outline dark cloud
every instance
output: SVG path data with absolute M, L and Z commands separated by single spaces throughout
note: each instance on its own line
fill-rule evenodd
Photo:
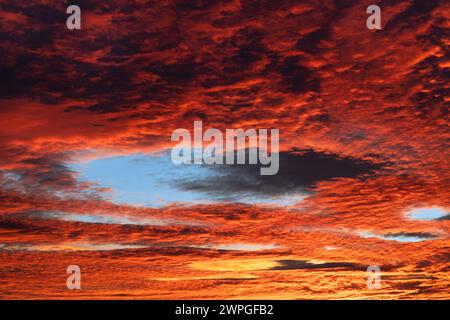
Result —
M 260 175 L 260 165 L 223 165 L 207 166 L 217 174 L 204 179 L 183 181 L 177 185 L 181 189 L 206 193 L 208 195 L 236 200 L 243 196 L 279 196 L 297 193 L 312 192 L 318 181 L 324 181 L 339 178 L 352 178 L 371 173 L 381 168 L 381 165 L 353 158 L 344 158 L 334 154 L 330 154 L 308 150 L 288 152 L 280 152 L 279 171 L 276 175 L 268 176 Z
M 15 230 L 18 231 L 22 231 L 22 232 L 27 230 L 30 229 L 29 225 L 22 223 L 24 222 L 17 221 L 7 220 L 3 218 L 3 219 L 0 220 L 0 229 L 11 231 Z
M 359 263 L 347 262 L 333 262 L 313 263 L 306 260 L 295 260 L 276 260 L 280 265 L 271 269 L 273 270 L 304 270 L 327 269 L 342 269 L 354 271 L 366 271 L 368 266 L 364 264 Z M 391 271 L 399 268 L 401 266 L 399 265 L 384 264 L 379 266 L 381 271 Z
M 210 9 L 220 2 L 219 0 L 202 1 L 192 0 L 176 0 L 175 3 L 176 8 L 181 11 L 198 11 Z
M 420 232 L 409 232 L 411 233 L 405 232 L 401 232 L 397 233 L 388 233 L 383 236 L 388 239 L 392 238 L 392 239 L 408 237 L 408 238 L 412 237 L 411 238 L 430 239 L 435 239 L 438 237 L 435 235 L 430 233 Z
M 448 214 L 444 216 L 436 219 L 437 220 L 450 220 L 450 214 Z
M 76 185 L 76 181 L 74 177 L 74 172 L 59 161 L 63 160 L 56 155 L 46 155 L 44 156 L 24 159 L 21 163 L 33 166 L 33 170 L 25 170 L 21 172 L 21 181 L 28 187 L 43 187 L 64 189 Z
M 299 57 L 288 57 L 282 64 L 279 69 L 280 72 L 283 78 L 281 85 L 289 92 L 296 94 L 305 92 L 310 91 L 319 91 L 320 87 L 320 81 L 318 77 L 314 75 L 313 71 L 304 66 L 301 65 Z
M 367 266 L 364 266 L 359 264 L 348 262 L 334 262 L 316 263 L 312 263 L 305 260 L 276 260 L 280 265 L 272 268 L 271 270 L 302 270 L 306 269 L 310 270 L 321 269 L 336 269 L 357 270 L 366 270 Z
M 408 8 L 400 13 L 392 19 L 391 19 L 386 23 L 385 28 L 389 29 L 397 26 L 406 27 L 411 27 L 412 24 L 422 23 L 430 18 L 431 11 L 439 6 L 439 0 L 420 1 L 422 0 L 414 0 Z

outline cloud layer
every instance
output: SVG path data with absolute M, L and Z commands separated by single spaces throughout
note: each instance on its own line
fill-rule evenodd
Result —
M 0 0 L 0 227 L 0 298 L 212 298 L 332 298 L 448 299 L 449 237 L 450 225 L 447 217 L 412 219 L 409 213 L 418 208 L 439 208 L 440 212 L 449 213 L 450 201 L 448 112 L 449 108 L 448 3 L 444 1 L 379 1 L 382 12 L 382 31 L 366 29 L 366 1 L 127 1 L 76 1 L 82 11 L 82 30 L 70 31 L 65 28 L 67 1 Z M 188 178 L 170 170 L 158 170 L 178 192 L 197 191 L 208 199 L 195 202 L 165 201 L 161 207 L 116 201 L 119 190 L 105 180 L 84 179 L 73 163 L 82 168 L 98 160 L 142 154 L 162 157 L 172 145 L 170 134 L 177 128 L 191 129 L 194 120 L 202 120 L 204 128 L 278 128 L 280 132 L 280 173 L 274 177 L 257 176 L 259 168 L 251 166 L 227 166 L 209 169 L 214 175 Z M 74 292 L 65 289 L 67 265 L 79 265 L 83 273 L 83 290 Z M 380 266 L 383 280 L 381 290 L 367 290 L 365 269 L 372 264 Z M 135 184 L 129 176 L 122 186 Z M 158 183 L 156 174 L 149 177 Z

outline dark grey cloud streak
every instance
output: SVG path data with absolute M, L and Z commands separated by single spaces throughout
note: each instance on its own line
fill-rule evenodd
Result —
M 182 181 L 176 185 L 181 189 L 191 191 L 202 192 L 216 198 L 237 201 L 243 196 L 279 196 L 302 193 L 312 193 L 317 182 L 340 178 L 353 178 L 373 173 L 383 166 L 359 159 L 340 157 L 334 154 L 318 152 L 313 150 L 297 150 L 289 152 L 280 152 L 279 172 L 275 175 L 271 176 L 260 175 L 260 165 L 220 165 L 208 166 L 215 174 L 203 179 Z

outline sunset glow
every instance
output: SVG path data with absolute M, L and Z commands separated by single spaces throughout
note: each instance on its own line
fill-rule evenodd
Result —
M 0 0 L 0 299 L 450 299 L 449 71 L 449 1 L 381 1 L 382 29 L 370 31 L 366 26 L 368 1 L 244 1 L 240 0 L 182 1 L 75 1 L 82 9 L 82 30 L 67 30 L 66 23 L 68 2 L 57 0 Z M 279 129 L 279 170 L 272 175 L 261 175 L 261 164 L 175 164 L 171 159 L 171 134 L 181 127 L 193 132 L 194 121 L 202 121 L 203 129 Z M 82 290 L 66 289 L 67 266 L 80 266 Z M 376 265 L 381 271 L 381 288 L 367 288 L 367 267 Z

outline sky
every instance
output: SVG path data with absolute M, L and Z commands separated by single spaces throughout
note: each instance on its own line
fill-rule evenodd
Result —
M 0 299 L 449 299 L 450 269 L 449 84 L 449 1 L 430 0 L 378 1 L 382 15 L 382 30 L 366 29 L 368 0 L 287 1 L 190 0 L 178 1 L 104 1 L 0 0 Z M 170 158 L 172 132 L 178 128 L 193 129 L 194 121 L 201 121 L 205 129 L 280 129 L 279 172 L 274 176 L 262 176 L 258 165 L 174 165 Z M 66 29 L 67 5 L 76 4 L 81 7 L 82 30 Z M 68 265 L 81 267 L 81 290 L 68 290 L 66 284 Z M 381 288 L 367 288 L 367 267 L 378 266 L 381 272 Z

